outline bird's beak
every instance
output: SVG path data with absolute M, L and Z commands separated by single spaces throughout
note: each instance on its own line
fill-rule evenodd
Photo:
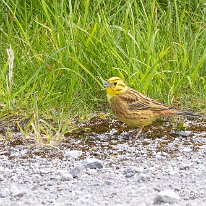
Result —
M 102 85 L 105 87 L 110 87 L 110 84 L 107 82 Z

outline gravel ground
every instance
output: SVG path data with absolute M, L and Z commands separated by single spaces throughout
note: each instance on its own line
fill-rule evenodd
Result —
M 8 147 L 1 147 L 0 164 L 0 205 L 6 206 L 15 205 L 69 205 L 73 206 L 88 205 L 88 206 L 105 205 L 131 206 L 158 205 L 205 206 L 206 204 L 206 137 L 206 132 L 202 131 L 197 132 L 185 131 L 177 133 L 160 135 L 154 138 L 151 131 L 144 135 L 142 139 L 138 139 L 134 145 L 129 139 L 132 133 L 124 132 L 118 133 L 114 128 L 112 130 L 103 134 L 91 134 L 87 137 L 87 141 L 71 138 L 64 144 L 60 148 L 41 146 L 16 145 Z

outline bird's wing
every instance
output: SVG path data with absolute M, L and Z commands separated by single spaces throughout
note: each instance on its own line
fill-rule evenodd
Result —
M 140 93 L 130 88 L 127 91 L 117 96 L 121 99 L 120 100 L 126 103 L 128 107 L 128 109 L 133 111 L 136 110 L 147 110 L 158 111 L 170 109 L 164 105 L 163 104 Z

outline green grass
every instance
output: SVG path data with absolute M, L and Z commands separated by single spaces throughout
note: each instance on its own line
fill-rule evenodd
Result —
M 130 86 L 171 106 L 176 101 L 180 101 L 183 107 L 205 110 L 206 90 L 206 8 L 203 1 L 157 0 L 150 1 L 136 0 L 86 0 L 82 1 L 70 0 L 66 1 L 58 0 L 51 1 L 47 0 L 26 1 L 22 0 L 1 0 L 0 5 L 0 40 L 1 44 L 0 61 L 1 70 L 0 77 L 0 89 L 1 117 L 20 113 L 28 116 L 33 115 L 35 121 L 38 107 L 38 114 L 42 117 L 52 119 L 60 125 L 57 130 L 65 123 L 64 119 L 69 119 L 71 115 L 101 111 L 105 111 L 106 100 L 105 93 L 102 89 L 102 82 L 112 76 L 119 76 L 125 79 Z M 11 46 L 14 53 L 14 61 L 12 83 L 9 83 L 9 62 L 6 50 Z

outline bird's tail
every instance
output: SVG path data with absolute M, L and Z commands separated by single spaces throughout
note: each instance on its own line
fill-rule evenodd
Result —
M 175 114 L 184 116 L 188 116 L 193 117 L 200 118 L 204 117 L 205 119 L 206 116 L 200 114 L 196 114 L 191 112 L 185 111 L 176 111 L 176 113 Z
M 164 116 L 178 115 L 187 116 L 199 118 L 206 118 L 206 117 L 205 115 L 197 114 L 191 112 L 185 111 L 179 111 L 175 109 L 171 108 L 167 108 L 169 109 L 165 109 L 157 112 Z

